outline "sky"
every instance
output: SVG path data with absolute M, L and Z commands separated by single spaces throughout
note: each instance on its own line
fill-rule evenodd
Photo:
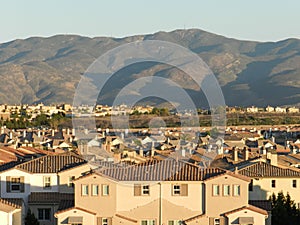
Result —
M 196 28 L 233 38 L 244 40 L 267 41 L 276 41 L 288 38 L 300 38 L 299 24 L 300 20 L 300 0 L 253 0 L 249 1 L 237 0 L 150 0 L 59 0 L 0 0 L 0 43 L 7 42 L 16 39 L 23 39 L 34 36 L 52 36 L 58 34 L 76 34 L 89 37 L 102 36 L 123 37 L 133 35 L 154 33 L 160 31 L 171 31 L 177 29 Z

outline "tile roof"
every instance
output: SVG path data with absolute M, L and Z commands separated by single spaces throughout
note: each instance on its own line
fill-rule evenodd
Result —
M 27 171 L 31 173 L 57 173 L 77 166 L 82 165 L 88 163 L 83 158 L 78 155 L 71 153 L 63 153 L 65 154 L 55 155 L 48 155 L 29 161 L 16 166 L 16 168 Z
M 62 201 L 74 201 L 74 194 L 72 193 L 68 193 L 50 192 L 31 192 L 30 196 L 29 194 L 28 202 L 29 204 L 40 203 L 59 203 Z
M 170 158 L 164 160 L 158 161 L 154 160 L 139 164 L 122 168 L 110 168 L 102 170 L 99 173 L 112 178 L 116 180 L 125 181 L 202 181 L 211 177 L 226 173 L 226 171 L 222 169 L 216 168 L 204 168 L 191 164 L 178 160 Z
M 300 175 L 300 171 L 293 170 L 288 168 L 282 168 L 275 166 L 262 162 L 258 162 L 243 168 L 238 171 L 241 174 L 245 176 L 252 177 L 299 177 Z
M 23 199 L 19 198 L 0 198 L 0 204 L 4 204 L 10 206 L 11 206 L 18 209 L 19 208 L 21 208 L 23 204 Z
M 231 211 L 225 213 L 224 215 L 227 216 L 233 213 L 243 210 L 249 210 L 262 214 L 267 216 L 268 214 L 266 210 L 262 209 L 252 205 L 248 204 L 247 206 L 244 206 L 240 208 L 235 209 Z

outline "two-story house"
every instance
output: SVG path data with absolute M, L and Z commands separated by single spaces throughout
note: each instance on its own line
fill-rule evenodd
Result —
M 8 165 L 1 165 L 0 170 L 1 189 L 0 193 L 2 198 L 16 198 L 23 199 L 25 206 L 25 212 L 29 207 L 41 223 L 41 225 L 56 224 L 55 218 L 53 217 L 54 213 L 58 210 L 60 202 L 64 200 L 69 200 L 73 197 L 74 189 L 73 180 L 81 176 L 85 172 L 90 170 L 88 163 L 81 157 L 72 153 L 66 153 L 58 155 L 48 155 L 22 163 L 11 163 Z M 49 204 L 45 204 L 45 199 L 49 198 L 49 196 L 59 196 L 48 201 Z M 37 201 L 36 195 L 39 196 L 40 201 Z M 59 199 L 56 202 L 55 199 Z
M 62 210 L 56 213 L 58 225 L 67 224 L 85 225 L 138 224 L 143 225 L 170 224 L 174 225 L 181 224 L 207 224 L 211 225 L 248 224 L 264 225 L 267 217 L 267 211 L 248 204 L 248 186 L 250 179 L 242 175 L 216 168 L 207 168 L 205 169 L 195 165 L 172 159 L 167 159 L 160 161 L 150 161 L 145 163 L 129 166 L 124 168 L 116 167 L 94 171 L 75 180 L 75 206 L 68 209 Z

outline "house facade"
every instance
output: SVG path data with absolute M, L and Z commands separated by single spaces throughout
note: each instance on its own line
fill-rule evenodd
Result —
M 248 185 L 250 181 L 247 177 L 231 172 L 216 168 L 210 168 L 204 169 L 195 165 L 172 159 L 168 159 L 160 161 L 153 161 L 123 168 L 111 168 L 94 171 L 75 180 L 75 206 L 60 211 L 55 214 L 58 224 L 87 224 L 91 225 L 128 224 L 155 225 L 158 224 L 193 224 L 226 225 L 238 220 L 246 220 L 243 213 L 248 212 L 247 216 L 252 222 L 249 224 L 264 224 L 267 217 L 267 212 L 254 206 L 248 204 Z

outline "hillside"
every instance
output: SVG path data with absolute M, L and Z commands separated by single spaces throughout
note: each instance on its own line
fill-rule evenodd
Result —
M 243 41 L 228 38 L 196 29 L 190 30 L 177 30 L 170 32 L 160 32 L 149 35 L 142 35 L 123 38 L 115 38 L 101 37 L 91 38 L 72 35 L 59 35 L 46 38 L 34 37 L 23 40 L 17 40 L 6 43 L 0 44 L 0 75 L 1 79 L 0 86 L 0 103 L 16 104 L 23 103 L 33 103 L 42 102 L 46 104 L 65 102 L 72 103 L 75 88 L 81 76 L 92 62 L 105 52 L 119 45 L 137 40 L 161 40 L 173 42 L 188 48 L 199 55 L 209 66 L 217 77 L 224 93 L 226 104 L 243 106 L 254 105 L 260 106 L 273 105 L 291 105 L 300 103 L 300 39 L 290 39 L 277 42 L 271 42 L 263 43 L 259 42 Z M 104 90 L 99 101 L 103 103 L 111 104 L 115 96 L 123 85 L 139 77 L 149 75 L 168 77 L 177 82 L 189 92 L 200 107 L 205 105 L 204 97 L 192 81 L 186 77 L 182 72 L 168 66 L 151 63 L 133 65 L 120 71 L 115 76 L 119 82 L 109 82 Z

